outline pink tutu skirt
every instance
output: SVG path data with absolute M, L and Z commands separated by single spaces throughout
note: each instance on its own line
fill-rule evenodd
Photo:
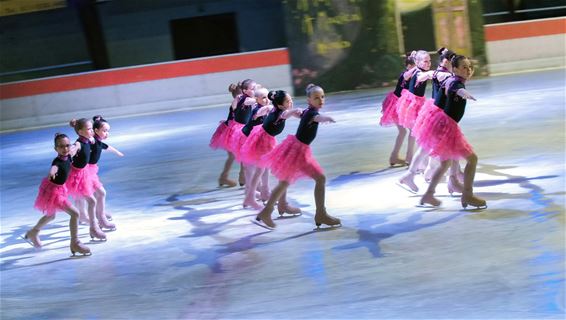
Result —
M 83 197 L 92 196 L 94 193 L 92 171 L 88 167 L 88 166 L 82 169 L 77 168 L 71 165 L 71 170 L 68 178 L 66 184 L 70 195 L 74 197 L 75 199 Z
M 241 129 L 244 126 L 242 125 L 239 130 L 234 130 L 230 136 L 229 149 L 234 155 L 236 159 L 237 162 L 242 162 L 241 157 L 241 149 L 243 145 L 247 139 L 247 136 L 243 133 Z
M 226 149 L 226 134 L 229 130 L 229 125 L 227 125 L 222 119 L 217 127 L 210 140 L 209 147 L 216 150 L 217 149 Z
M 266 162 L 262 160 L 262 156 L 268 153 L 274 149 L 277 143 L 276 138 L 267 133 L 261 125 L 258 125 L 253 128 L 249 136 L 245 141 L 240 151 L 241 160 L 244 164 L 248 164 L 259 167 L 264 168 L 268 166 Z
M 288 135 L 286 139 L 271 151 L 262 157 L 262 161 L 267 164 L 271 171 L 271 173 L 281 181 L 285 181 L 291 184 L 300 178 L 313 177 L 323 174 L 323 170 L 313 156 L 309 145 L 302 143 L 293 135 Z
M 51 216 L 55 215 L 56 211 L 61 211 L 71 206 L 71 204 L 68 198 L 68 190 L 65 184 L 61 185 L 56 184 L 49 180 L 49 178 L 44 178 L 41 183 L 39 190 L 38 195 L 35 201 L 34 207 L 39 210 L 43 212 L 43 214 L 47 216 Z
M 417 143 L 432 157 L 438 157 L 441 161 L 448 160 L 456 160 L 465 159 L 473 153 L 473 149 L 467 141 L 461 131 L 458 123 L 451 118 L 444 111 L 440 112 L 435 112 L 431 113 L 426 123 L 421 127 L 419 135 L 416 138 Z
M 427 99 L 415 121 L 415 123 L 411 131 L 411 135 L 416 138 L 422 134 L 422 131 L 426 129 L 426 127 L 434 113 L 443 112 L 443 110 L 434 104 L 434 99 Z
M 426 98 L 417 96 L 407 91 L 408 93 L 402 103 L 398 110 L 399 124 L 408 129 L 412 129 L 414 125 L 420 111 L 422 107 L 426 101 Z
M 232 146 L 232 136 L 240 132 L 244 125 L 239 123 L 235 121 L 230 121 L 229 126 L 228 124 L 228 129 L 225 134 L 225 146 L 226 146 L 225 150 L 226 150 L 233 153 Z
M 396 105 L 399 99 L 393 92 L 389 92 L 384 101 L 383 99 L 381 112 L 382 114 L 380 121 L 380 126 L 392 126 L 398 124 L 398 118 L 397 114 Z
M 99 168 L 97 164 L 88 164 L 86 168 L 87 169 L 90 171 L 90 174 L 92 178 L 93 188 L 95 190 L 100 189 L 103 185 L 100 180 L 98 174 Z

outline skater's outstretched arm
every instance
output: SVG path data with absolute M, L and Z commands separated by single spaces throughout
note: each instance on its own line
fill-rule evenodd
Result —
M 283 119 L 287 119 L 292 116 L 295 117 L 300 118 L 301 114 L 302 114 L 303 110 L 299 108 L 295 108 L 293 109 L 285 110 L 281 115 L 280 117 Z
M 272 110 L 273 106 L 274 105 L 268 105 L 261 107 L 254 116 L 254 120 L 262 116 L 264 116 L 266 115 Z
M 108 148 L 105 150 L 107 150 L 115 154 L 120 157 L 123 157 L 124 155 L 124 154 L 115 148 L 109 145 L 108 144 Z
M 476 101 L 477 101 L 466 89 L 462 88 L 456 91 L 456 94 L 464 99 L 470 99 Z
M 313 119 L 313 121 L 320 123 L 334 123 L 336 122 L 332 117 L 319 114 L 320 115 L 316 115 Z

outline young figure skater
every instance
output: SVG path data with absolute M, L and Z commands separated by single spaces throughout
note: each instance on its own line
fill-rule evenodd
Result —
M 437 112 L 432 115 L 417 139 L 420 146 L 432 156 L 437 157 L 442 161 L 440 165 L 434 173 L 427 190 L 420 200 L 421 205 L 439 206 L 441 202 L 434 197 L 435 188 L 446 171 L 452 160 L 466 159 L 467 163 L 464 172 L 464 188 L 461 198 L 461 204 L 465 208 L 469 205 L 479 208 L 486 208 L 486 201 L 473 195 L 473 185 L 477 163 L 477 156 L 463 135 L 458 124 L 464 114 L 467 99 L 477 100 L 465 89 L 465 83 L 473 73 L 470 61 L 465 56 L 457 55 L 452 58 L 452 68 L 454 75 L 446 81 L 442 90 L 438 91 L 446 96 L 443 112 Z
M 246 186 L 246 196 L 244 200 L 244 207 L 249 206 L 260 210 L 262 206 L 257 203 L 254 196 L 261 176 L 262 180 L 261 195 L 262 200 L 267 201 L 270 197 L 268 186 L 268 164 L 263 156 L 273 150 L 277 143 L 275 137 L 282 132 L 285 126 L 286 119 L 292 116 L 300 117 L 301 110 L 293 108 L 292 98 L 284 91 L 270 91 L 267 96 L 270 101 L 272 101 L 272 105 L 266 105 L 258 110 L 256 116 L 260 117 L 267 114 L 261 126 L 255 126 L 243 145 L 241 150 L 242 160 L 246 166 L 249 166 L 255 169 L 251 178 Z M 301 212 L 300 208 L 293 207 L 288 204 L 285 190 L 280 197 L 277 203 L 279 214 L 297 214 Z
M 99 169 L 97 164 L 101 156 L 102 150 L 107 150 L 121 157 L 124 155 L 118 150 L 102 141 L 108 138 L 110 129 L 109 123 L 99 115 L 93 117 L 94 141 L 91 145 L 91 153 L 87 168 L 91 173 L 96 204 L 95 213 L 101 229 L 115 230 L 116 228 L 115 224 L 108 221 L 111 217 L 110 213 L 105 212 L 106 191 L 100 181 L 98 174 Z M 80 198 L 75 201 L 80 213 L 80 221 L 82 219 L 88 223 L 88 220 L 86 216 L 85 206 L 86 202 L 83 198 Z
M 300 124 L 295 135 L 290 135 L 280 144 L 264 157 L 272 172 L 279 180 L 279 184 L 273 189 L 270 197 L 264 209 L 257 215 L 256 220 L 263 222 L 268 228 L 274 228 L 275 224 L 270 217 L 275 203 L 290 185 L 300 178 L 309 177 L 315 180 L 315 188 L 314 192 L 316 211 L 314 219 L 317 227 L 323 224 L 333 226 L 341 224 L 340 219 L 328 215 L 325 206 L 325 186 L 326 178 L 321 167 L 313 156 L 309 145 L 315 139 L 319 123 L 335 122 L 333 118 L 319 114 L 319 110 L 323 107 L 325 100 L 324 92 L 322 88 L 313 84 L 309 84 L 306 89 L 308 108 L 302 112 Z
M 415 60 L 417 67 L 417 71 L 414 72 L 410 80 L 408 90 L 404 91 L 396 106 L 399 122 L 399 124 L 411 132 L 417 117 L 426 100 L 424 96 L 426 89 L 426 81 L 420 83 L 416 81 L 420 74 L 429 70 L 431 65 L 430 55 L 426 51 L 420 50 L 415 53 Z M 410 133 L 406 162 L 410 164 L 412 162 L 414 154 L 414 147 L 415 141 L 413 136 Z
M 237 185 L 236 182 L 228 178 L 229 173 L 235 158 L 233 154 L 227 149 L 227 136 L 231 124 L 234 118 L 234 112 L 231 105 L 228 111 L 228 115 L 226 120 L 220 121 L 218 126 L 211 138 L 209 145 L 211 149 L 222 149 L 226 150 L 228 157 L 225 162 L 223 170 L 220 175 L 218 182 L 221 188 L 224 184 L 228 187 L 233 187 Z M 231 93 L 234 99 L 240 95 L 241 93 L 240 83 L 236 84 L 230 84 L 228 89 Z M 242 174 L 242 168 L 240 168 L 240 177 Z
M 24 239 L 37 248 L 41 248 L 42 244 L 39 238 L 39 232 L 45 225 L 55 219 L 56 211 L 64 211 L 70 215 L 69 227 L 71 236 L 70 247 L 72 254 L 79 253 L 85 255 L 91 255 L 90 249 L 81 243 L 78 237 L 78 219 L 79 213 L 68 200 L 68 191 L 65 183 L 68 177 L 71 166 L 71 157 L 76 150 L 71 146 L 69 139 L 65 134 L 57 133 L 54 139 L 54 148 L 58 155 L 52 162 L 48 177 L 43 179 L 39 188 L 39 192 L 35 202 L 34 207 L 39 210 L 44 214 L 33 228 L 26 232 Z
M 398 128 L 398 133 L 396 138 L 394 147 L 389 158 L 389 162 L 391 166 L 399 165 L 403 166 L 407 165 L 407 162 L 399 157 L 399 153 L 406 135 L 407 131 L 404 127 L 400 125 L 397 113 L 396 105 L 403 92 L 407 90 L 409 86 L 409 80 L 417 69 L 415 67 L 414 57 L 416 51 L 407 54 L 405 60 L 405 65 L 406 67 L 399 77 L 394 91 L 388 93 L 382 104 L 380 124 L 382 126 L 390 126 L 394 125 Z
M 67 184 L 70 194 L 75 199 L 83 198 L 86 200 L 90 226 L 89 231 L 91 238 L 106 241 L 106 235 L 101 230 L 99 226 L 96 222 L 95 210 L 96 206 L 96 200 L 94 196 L 94 187 L 92 171 L 87 168 L 91 153 L 91 146 L 94 133 L 93 134 L 92 122 L 86 118 L 82 118 L 77 120 L 74 119 L 69 122 L 79 136 L 74 145 L 76 149 L 76 153 L 73 158 L 70 172 Z
M 438 92 L 442 83 L 443 83 L 452 75 L 450 59 L 456 54 L 445 48 L 438 49 L 439 57 L 439 65 L 435 71 L 421 72 L 417 79 L 417 83 L 429 80 L 432 80 L 433 87 L 432 92 L 433 98 L 426 101 L 418 115 L 411 132 L 414 138 L 418 137 L 422 132 L 422 128 L 425 127 L 432 114 L 440 111 L 444 107 L 445 101 Z M 408 170 L 400 179 L 398 183 L 404 188 L 414 193 L 418 192 L 418 188 L 414 181 L 414 177 L 420 172 L 425 165 L 424 162 L 429 158 L 427 170 L 425 170 L 425 179 L 428 183 L 431 178 L 426 175 L 434 171 L 436 167 L 434 158 L 430 157 L 426 151 L 419 147 Z M 457 179 L 457 175 L 460 171 L 458 162 L 454 161 L 451 165 L 450 176 L 448 182 L 448 189 L 451 195 L 454 192 L 462 192 L 463 187 Z
M 237 160 L 241 146 L 246 137 L 242 132 L 242 128 L 247 124 L 251 117 L 253 107 L 256 103 L 255 95 L 256 84 L 253 80 L 247 79 L 241 82 L 241 86 L 242 94 L 233 101 L 234 119 L 230 128 L 229 136 L 227 138 L 227 147 L 230 152 L 232 152 Z M 239 184 L 243 186 L 243 183 Z
M 238 151 L 236 154 L 236 160 L 242 163 L 244 168 L 246 184 L 245 197 L 243 203 L 244 208 L 250 207 L 257 210 L 263 207 L 255 201 L 255 195 L 258 184 L 256 183 L 252 183 L 253 176 L 256 170 L 255 164 L 248 159 L 246 152 L 250 152 L 250 149 L 242 149 L 248 139 L 253 128 L 263 123 L 265 116 L 272 106 L 269 104 L 268 91 L 266 88 L 260 88 L 255 90 L 254 95 L 257 103 L 254 105 L 250 119 L 242 129 L 239 137 L 241 146 L 238 147 Z M 269 197 L 268 176 L 267 172 L 264 174 L 265 178 L 261 186 L 260 197 L 266 201 Z

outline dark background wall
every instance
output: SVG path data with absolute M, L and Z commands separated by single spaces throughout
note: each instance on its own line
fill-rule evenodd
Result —
M 1 82 L 21 80 L 98 69 L 93 64 L 84 27 L 84 22 L 79 15 L 80 6 L 92 6 L 100 25 L 109 67 L 113 68 L 175 60 L 175 55 L 170 21 L 176 20 L 230 13 L 234 14 L 236 33 L 239 46 L 236 52 L 244 52 L 283 47 L 287 46 L 284 28 L 284 21 L 281 0 L 235 0 L 113 0 L 109 1 L 69 0 L 66 7 L 47 10 L 0 17 L 0 44 L 2 48 L 0 59 Z M 198 43 L 207 37 L 207 33 L 196 32 L 185 35 L 186 41 Z
M 402 0 L 37 0 L 58 3 L 55 9 L 8 15 L 1 9 L 0 24 L 0 83 L 94 70 L 163 62 L 186 58 L 286 47 L 290 50 L 295 88 L 301 90 L 310 81 L 324 82 L 330 91 L 389 85 L 402 68 L 402 52 L 415 49 L 436 50 L 435 39 L 433 5 L 437 0 L 421 0 L 426 6 L 418 10 L 399 12 L 398 7 Z M 483 24 L 563 16 L 566 12 L 565 0 L 464 0 L 467 4 L 469 14 L 472 55 L 480 65 L 486 65 Z M 223 17 L 222 22 L 212 17 Z

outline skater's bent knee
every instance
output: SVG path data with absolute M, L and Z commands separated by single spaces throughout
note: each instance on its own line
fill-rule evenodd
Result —
M 471 155 L 467 157 L 467 162 L 471 164 L 476 164 L 478 160 L 477 154 L 473 153 Z

